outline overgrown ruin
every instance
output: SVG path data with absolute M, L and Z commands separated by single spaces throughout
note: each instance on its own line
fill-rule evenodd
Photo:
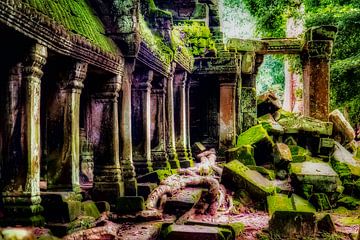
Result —
M 219 6 L 217 0 L 107 0 L 0 0 L 0 47 L 4 59 L 0 68 L 1 83 L 0 140 L 1 193 L 0 220 L 3 239 L 54 239 L 60 237 L 71 239 L 286 239 L 331 236 L 337 232 L 342 239 L 354 239 L 358 231 L 360 198 L 360 155 L 354 131 L 341 113 L 336 111 L 330 114 L 329 101 L 330 59 L 337 29 L 333 26 L 318 26 L 307 30 L 303 38 L 264 39 L 258 40 L 231 39 L 224 43 L 219 17 Z M 256 74 L 266 54 L 300 55 L 303 75 L 301 114 L 284 111 L 276 96 L 272 92 L 256 97 Z M 292 91 L 288 100 L 297 98 Z

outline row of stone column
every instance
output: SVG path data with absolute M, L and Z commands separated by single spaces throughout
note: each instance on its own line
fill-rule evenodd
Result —
M 189 167 L 192 163 L 191 151 L 189 137 L 189 83 L 186 71 L 175 71 L 175 65 L 173 72 L 169 77 L 157 75 L 155 76 L 153 70 L 147 69 L 137 69 L 133 71 L 132 80 L 132 126 L 133 160 L 136 171 L 139 175 L 147 173 L 153 170 L 170 168 Z

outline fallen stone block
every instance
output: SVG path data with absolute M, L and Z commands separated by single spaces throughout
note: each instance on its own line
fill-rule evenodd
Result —
M 331 234 L 336 232 L 335 224 L 334 223 L 330 215 L 331 214 L 325 214 L 325 216 L 321 216 L 317 222 L 317 230 L 318 232 L 329 233 Z
M 119 197 L 116 202 L 115 211 L 117 213 L 124 214 L 128 214 L 135 213 L 141 211 L 145 209 L 145 205 L 144 198 L 140 196 L 126 196 L 124 197 Z
M 107 212 L 111 211 L 110 210 L 110 204 L 108 202 L 104 201 L 97 201 L 99 202 L 95 202 L 96 206 L 98 209 L 100 213 Z
M 319 192 L 328 193 L 335 192 L 340 182 L 339 176 L 337 174 L 328 163 L 320 162 L 306 162 L 299 163 L 290 163 L 290 172 L 293 185 L 297 191 L 303 194 L 307 192 L 304 188 L 305 187 L 313 186 L 312 192 Z
M 260 123 L 266 131 L 271 134 L 282 134 L 284 133 L 284 129 L 280 124 L 276 122 L 271 114 L 266 114 L 258 118 L 259 125 Z
M 333 153 L 335 144 L 335 141 L 331 138 L 320 138 L 318 150 L 317 152 L 319 154 L 317 155 L 328 156 Z
M 138 195 L 143 197 L 145 201 L 149 195 L 158 185 L 157 183 L 139 183 L 137 184 L 138 190 Z
M 307 160 L 307 158 L 311 156 L 311 152 L 308 150 L 299 146 L 295 145 L 289 145 L 289 150 L 290 148 L 292 158 L 292 162 L 296 163 L 301 162 L 303 162 Z
M 250 168 L 248 169 L 254 170 L 258 172 L 264 176 L 268 179 L 270 180 L 274 180 L 275 178 L 275 174 L 274 170 L 270 170 L 264 167 L 260 166 L 248 165 L 250 166 L 246 166 Z
M 274 142 L 267 132 L 262 126 L 263 125 L 257 125 L 250 128 L 239 136 L 237 140 L 237 147 L 238 147 L 246 145 L 250 145 L 254 147 L 254 157 L 257 162 L 257 165 L 268 162 L 272 162 L 272 158 L 271 155 L 273 150 Z
M 346 179 L 350 179 L 354 177 L 358 178 L 359 176 L 360 178 L 360 161 L 358 160 L 338 142 L 335 142 L 335 150 L 331 159 L 331 163 L 334 169 L 339 175 L 341 179 L 341 180 Z
M 282 107 L 281 103 L 279 99 L 274 92 L 270 91 L 257 96 L 257 112 L 258 116 L 262 116 L 262 115 L 270 113 L 271 114 L 275 112 L 281 108 Z
M 194 149 L 195 151 L 193 152 L 202 152 L 206 150 L 206 147 L 200 142 L 195 142 L 194 145 Z
M 360 199 L 355 198 L 350 196 L 344 196 L 337 201 L 337 206 L 342 206 L 348 209 L 353 210 L 357 209 L 360 205 Z
M 282 239 L 295 239 L 298 237 L 304 237 L 302 236 L 312 237 L 315 235 L 316 223 L 315 209 L 309 202 L 294 194 L 290 198 L 286 195 L 282 194 L 276 194 L 276 195 L 267 197 L 268 209 L 271 216 L 269 223 L 269 229 L 271 237 L 279 237 Z
M 204 189 L 194 188 L 185 188 L 167 199 L 164 208 L 164 212 L 177 215 L 181 215 L 188 211 L 200 200 L 203 190 Z
M 171 169 L 160 169 L 162 170 L 157 170 L 140 176 L 137 178 L 137 182 L 140 183 L 156 183 L 158 184 L 163 180 L 169 176 L 174 175 L 172 174 L 176 173 L 176 170 Z
M 221 183 L 227 187 L 234 190 L 245 189 L 251 195 L 255 198 L 260 200 L 269 195 L 273 194 L 276 189 L 273 185 L 268 179 L 264 177 L 258 172 L 250 169 L 246 166 L 240 162 L 235 160 L 224 165 L 224 167 L 221 179 Z
M 254 148 L 250 145 L 242 145 L 242 146 L 229 149 L 225 151 L 225 156 L 226 162 L 229 162 L 233 160 L 238 160 L 244 164 L 247 165 L 256 165 L 256 163 L 254 157 Z
M 334 135 L 340 137 L 342 143 L 346 143 L 350 142 L 355 139 L 355 132 L 351 125 L 345 118 L 343 114 L 337 109 L 332 112 L 331 112 L 329 116 L 329 120 L 333 123 L 334 127 Z
M 81 205 L 82 215 L 87 216 L 88 216 L 92 217 L 96 219 L 100 217 L 100 212 L 97 207 L 95 203 L 95 202 L 88 200 L 90 201 L 85 201 L 81 203 Z
M 227 229 L 231 231 L 232 233 L 232 238 L 228 238 L 231 236 L 229 236 L 225 239 L 231 239 L 235 238 L 236 239 L 240 234 L 244 232 L 244 228 L 245 228 L 244 224 L 240 222 L 234 222 L 222 223 L 210 222 L 206 222 L 198 220 L 190 220 L 185 223 L 187 225 L 199 225 L 204 226 L 217 227 L 221 230 L 224 236 L 224 232 L 223 229 Z
M 313 194 L 312 194 L 309 200 L 316 208 L 319 211 L 323 211 L 332 209 L 332 207 L 329 200 L 327 195 L 324 193 L 315 193 Z
M 292 113 L 281 111 L 278 115 L 276 120 L 284 129 L 284 133 L 291 134 L 299 133 L 314 136 L 331 136 L 333 131 L 333 123 L 329 122 L 324 122 L 317 119 Z
M 153 221 L 152 222 L 148 222 L 131 225 L 125 229 L 120 231 L 118 231 L 117 236 L 119 240 L 154 240 L 159 239 L 160 234 L 162 226 L 162 222 L 156 221 L 157 222 Z
M 291 161 L 292 163 L 292 154 L 290 149 L 287 144 L 281 143 L 276 143 L 274 147 L 274 162 L 275 166 L 282 166 L 286 167 Z
M 165 240 L 174 240 L 172 239 L 181 240 L 200 240 L 198 239 L 205 240 L 226 240 L 224 236 L 220 230 L 219 232 L 219 228 L 215 227 L 196 225 L 178 225 L 174 224 L 172 225 L 171 225 L 165 230 L 164 237 Z

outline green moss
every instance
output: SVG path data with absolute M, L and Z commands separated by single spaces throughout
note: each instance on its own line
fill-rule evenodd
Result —
M 317 210 L 306 200 L 294 194 L 289 198 L 287 195 L 283 194 L 275 194 L 277 195 L 269 196 L 267 198 L 268 210 L 270 215 L 273 215 L 276 211 L 287 212 L 309 212 L 313 213 Z
M 311 155 L 310 151 L 299 146 L 293 145 L 289 145 L 289 146 L 291 153 L 292 157 L 292 161 L 296 163 L 297 162 L 304 162 L 307 158 L 307 157 Z
M 252 127 L 240 135 L 237 140 L 237 146 L 248 145 L 253 145 L 257 143 L 265 141 L 271 145 L 272 146 L 274 146 L 274 142 L 273 141 L 270 137 L 267 132 L 262 126 L 263 125 L 257 125 L 253 127 Z
M 80 35 L 86 38 L 95 45 L 99 47 L 106 52 L 117 53 L 118 49 L 113 41 L 109 38 L 105 36 L 105 29 L 100 19 L 96 16 L 94 12 L 86 0 L 55 0 L 22 0 L 22 1 L 43 14 L 51 18 L 63 26 L 70 31 Z
M 355 209 L 359 207 L 360 205 L 360 199 L 355 198 L 350 196 L 344 196 L 337 201 L 337 205 L 339 206 L 343 206 L 347 208 L 348 209 Z
M 189 22 L 184 22 L 180 25 L 174 27 L 174 31 L 178 31 L 183 38 L 185 45 L 190 49 L 193 56 L 204 56 L 211 52 L 216 54 L 216 49 L 215 42 L 212 38 L 212 35 L 210 31 L 209 27 L 205 26 L 198 22 L 194 22 L 188 21 Z
M 142 15 L 140 15 L 139 22 L 140 32 L 142 40 L 144 41 L 153 53 L 155 55 L 162 61 L 166 64 L 170 64 L 174 57 L 174 53 L 172 49 L 164 43 L 164 41 L 161 37 L 156 34 L 152 32 L 147 23 Z
M 93 201 L 84 201 L 86 202 L 82 202 L 82 206 L 81 207 L 83 214 L 83 215 L 88 216 L 94 217 L 96 219 L 100 217 L 100 213 L 96 205 Z
M 225 152 L 227 162 L 229 162 L 233 160 L 238 160 L 244 164 L 247 165 L 256 165 L 256 163 L 254 157 L 254 148 L 250 145 L 242 145 L 242 146 L 229 149 Z

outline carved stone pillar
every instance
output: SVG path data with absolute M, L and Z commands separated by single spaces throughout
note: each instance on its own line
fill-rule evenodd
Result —
M 186 84 L 185 92 L 186 100 L 186 143 L 188 154 L 190 161 L 193 161 L 191 146 L 190 129 L 190 89 L 191 83 L 190 78 L 188 78 Z
M 49 189 L 60 190 L 71 190 L 77 193 L 80 193 L 79 173 L 80 151 L 80 131 L 79 126 L 80 104 L 80 96 L 83 86 L 83 82 L 87 73 L 87 63 L 79 62 L 74 63 L 69 72 L 68 79 L 65 79 L 60 93 L 64 99 L 63 105 L 61 106 L 63 114 L 62 120 L 63 128 L 63 141 L 59 157 L 54 164 L 52 162 L 52 168 L 48 169 L 49 173 L 48 186 Z
M 226 149 L 231 147 L 234 145 L 236 136 L 236 116 L 235 105 L 236 97 L 235 99 L 236 91 L 236 85 L 235 81 L 229 83 L 223 80 L 220 84 L 220 122 L 219 145 L 219 149 Z M 233 79 L 235 80 L 235 75 Z
M 185 168 L 191 166 L 193 163 L 189 157 L 187 146 L 187 120 L 186 97 L 186 87 L 185 89 L 187 78 L 187 72 L 175 72 L 174 85 L 175 100 L 174 109 L 177 113 L 175 118 L 178 121 L 175 123 L 176 141 L 176 147 L 181 168 Z
M 125 63 L 125 69 L 121 92 L 122 100 L 121 104 L 122 104 L 120 116 L 121 116 L 120 124 L 121 146 L 121 155 L 120 160 L 123 177 L 124 185 L 124 191 L 125 195 L 130 196 L 137 196 L 137 184 L 135 176 L 135 169 L 133 164 L 132 147 L 132 136 L 131 129 L 132 131 L 131 112 L 131 87 L 133 75 L 133 63 Z
M 332 41 L 328 40 L 318 40 L 314 41 L 309 41 L 307 45 L 308 47 L 308 55 L 304 56 L 303 67 L 303 71 L 304 87 L 303 91 L 304 101 L 304 115 L 316 118 L 320 120 L 327 121 L 329 112 L 329 104 L 330 96 L 329 98 L 330 80 L 330 57 L 332 50 Z
M 151 154 L 151 113 L 150 108 L 151 86 L 151 82 L 153 78 L 153 71 L 149 70 L 142 74 L 136 75 L 133 82 L 132 97 L 132 109 L 133 114 L 132 119 L 134 124 L 132 129 L 133 131 L 133 157 L 135 169 L 137 174 L 141 175 L 152 171 Z
M 153 81 L 151 95 L 151 140 L 152 162 L 154 170 L 161 169 L 169 169 L 170 167 L 166 150 L 165 127 L 165 121 L 166 123 L 165 114 L 165 96 L 166 92 L 165 90 L 166 86 L 164 85 L 165 79 L 161 78 Z
M 3 189 L 2 195 L 7 225 L 17 224 L 32 225 L 42 225 L 44 221 L 43 217 L 40 215 L 42 211 L 40 193 L 40 155 L 41 151 L 40 147 L 40 96 L 41 78 L 43 74 L 41 69 L 46 62 L 47 54 L 47 48 L 39 44 L 35 44 L 30 48 L 30 53 L 25 60 L 22 75 L 23 96 L 22 103 L 23 110 L 22 123 L 22 157 L 21 166 L 18 166 L 19 172 L 17 176 L 13 176 L 13 180 Z
M 166 100 L 167 124 L 167 153 L 169 157 L 169 162 L 171 166 L 171 168 L 176 169 L 180 167 L 178 156 L 176 151 L 175 136 L 174 115 L 174 84 L 173 86 L 174 79 L 174 75 L 172 71 L 172 74 L 166 79 L 167 81 L 167 92 L 166 90 L 167 96 Z
M 242 56 L 241 69 L 241 78 L 242 82 L 241 87 L 241 92 L 240 112 L 241 124 L 240 131 L 243 132 L 256 124 L 257 120 L 257 115 L 256 92 L 256 77 L 258 69 L 261 64 L 263 60 L 263 55 L 258 55 L 253 52 L 247 52 Z
M 112 203 L 119 197 L 123 195 L 124 188 L 121 173 L 119 154 L 119 133 L 118 110 L 118 99 L 121 86 L 121 76 L 117 75 L 105 81 L 101 89 L 96 92 L 92 97 L 91 104 L 90 129 L 90 139 L 93 145 L 94 151 L 94 198 L 100 200 L 106 200 Z

